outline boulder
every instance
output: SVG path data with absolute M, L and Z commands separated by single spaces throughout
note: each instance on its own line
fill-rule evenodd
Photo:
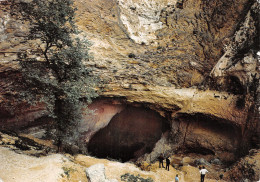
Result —
M 94 165 L 93 165 L 86 169 L 86 175 L 89 181 L 92 182 L 119 182 L 115 179 L 110 179 L 112 180 L 106 179 L 105 172 L 105 168 L 104 164 L 96 164 Z
M 214 159 L 213 159 L 209 162 L 212 164 L 221 165 L 223 163 L 219 160 L 221 159 L 216 158 Z
M 197 166 L 200 165 L 210 165 L 210 163 L 203 158 L 199 158 L 201 159 L 197 159 L 196 158 L 195 163 Z
M 193 162 L 191 158 L 189 157 L 184 157 L 182 160 L 182 162 L 183 166 L 188 165 L 189 165 Z

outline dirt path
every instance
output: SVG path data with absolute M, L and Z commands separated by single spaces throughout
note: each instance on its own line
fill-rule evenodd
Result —
M 17 154 L 9 149 L 0 147 L 0 159 L 1 163 L 0 168 L 0 178 L 5 182 L 54 182 L 59 180 L 63 171 L 61 167 L 62 165 L 63 156 L 57 154 L 39 158 L 34 157 L 21 154 Z
M 122 163 L 114 161 L 110 161 L 105 159 L 98 159 L 91 157 L 83 155 L 79 155 L 75 157 L 68 155 L 54 154 L 44 157 L 35 157 L 17 153 L 8 148 L 0 147 L 0 178 L 5 182 L 80 182 L 87 182 L 87 179 L 85 173 L 86 168 L 98 163 L 101 163 L 105 165 L 105 171 L 107 179 L 116 179 L 120 182 L 120 177 L 125 174 L 128 173 L 132 174 L 136 176 L 139 175 L 146 180 L 149 176 L 156 182 L 172 182 L 176 174 L 178 174 L 181 182 L 193 182 L 200 181 L 200 177 L 197 168 L 191 166 L 187 166 L 181 171 L 177 170 L 170 166 L 170 171 L 167 171 L 163 168 L 158 168 L 158 163 L 152 164 L 152 171 L 143 171 L 138 168 L 132 163 Z M 206 178 L 205 182 L 216 182 L 216 180 L 208 179 Z

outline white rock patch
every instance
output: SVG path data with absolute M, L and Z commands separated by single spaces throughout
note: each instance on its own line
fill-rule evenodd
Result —
M 166 0 L 162 1 L 152 0 L 127 0 L 129 1 L 122 0 L 118 0 L 121 12 L 120 13 L 120 17 L 122 22 L 125 26 L 126 27 L 130 37 L 133 40 L 137 43 L 142 44 L 140 43 L 150 44 L 154 39 L 155 41 L 156 37 L 155 32 L 160 29 L 162 28 L 162 22 L 159 21 L 160 15 L 161 10 L 168 5 L 174 5 L 176 2 L 176 0 Z

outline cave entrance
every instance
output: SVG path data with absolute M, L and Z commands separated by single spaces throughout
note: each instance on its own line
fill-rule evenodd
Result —
M 110 158 L 120 160 L 124 162 L 131 160 L 134 160 L 146 153 L 150 153 L 154 147 L 155 143 L 160 139 L 162 134 L 170 128 L 169 124 L 166 124 L 165 119 L 156 112 L 150 109 L 139 107 L 127 106 L 124 110 L 114 116 L 106 127 L 100 130 L 93 136 L 89 142 L 88 147 L 88 151 L 93 155 L 100 158 Z

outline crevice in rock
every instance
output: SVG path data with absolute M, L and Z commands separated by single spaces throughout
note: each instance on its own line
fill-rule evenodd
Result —
M 227 89 L 228 89 L 227 91 L 236 95 L 243 95 L 246 91 L 244 87 L 241 83 L 239 79 L 240 78 L 238 78 L 234 76 L 230 76 L 228 79 L 227 83 L 228 87 Z
M 120 160 L 124 162 L 131 160 L 135 160 L 146 153 L 150 153 L 153 149 L 156 142 L 161 138 L 162 134 L 170 128 L 163 117 L 162 118 L 159 114 L 152 110 L 144 107 L 139 107 L 127 106 L 124 110 L 114 116 L 106 127 L 98 131 L 90 140 L 88 144 L 88 149 L 89 153 L 97 157 L 102 158 L 110 158 Z

